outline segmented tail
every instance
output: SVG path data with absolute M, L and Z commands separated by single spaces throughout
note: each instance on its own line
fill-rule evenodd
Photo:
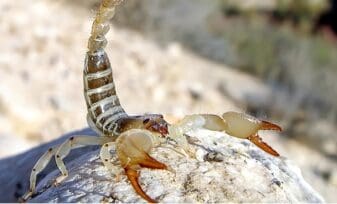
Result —
M 107 44 L 107 40 L 105 37 L 110 28 L 109 22 L 115 14 L 115 10 L 116 6 L 120 4 L 123 0 L 102 0 L 102 2 L 97 13 L 94 21 L 92 26 L 91 35 L 88 42 L 88 46 L 89 52 L 95 52 L 101 49 L 104 49 Z
M 88 51 L 86 55 L 83 77 L 84 83 L 84 93 L 88 111 L 87 119 L 90 127 L 94 129 L 101 134 L 109 135 L 112 134 L 116 135 L 118 126 L 116 121 L 122 118 L 126 118 L 127 114 L 121 106 L 115 89 L 115 85 L 113 80 L 112 69 L 107 55 L 104 49 L 107 43 L 105 36 L 109 29 L 109 21 L 114 15 L 116 6 L 122 2 L 122 0 L 103 0 L 100 6 L 92 26 L 91 35 L 88 42 Z

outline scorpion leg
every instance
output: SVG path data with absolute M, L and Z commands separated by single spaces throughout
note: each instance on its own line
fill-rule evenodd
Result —
M 85 145 L 94 145 L 103 144 L 109 141 L 113 140 L 113 138 L 104 137 L 84 136 L 79 136 L 77 137 L 72 137 L 67 141 L 61 145 L 53 148 L 50 148 L 47 152 L 43 154 L 34 166 L 30 176 L 30 186 L 29 191 L 22 196 L 22 200 L 24 201 L 28 199 L 35 193 L 36 185 L 36 179 L 38 174 L 42 171 L 43 171 L 50 161 L 52 157 L 52 156 L 56 155 L 55 157 L 58 168 L 60 169 L 63 175 L 63 176 L 67 175 L 67 171 L 64 164 L 62 160 L 65 156 L 69 154 L 71 148 L 73 148 Z
M 138 181 L 139 176 L 139 172 L 141 167 L 145 167 L 153 169 L 169 169 L 166 165 L 158 161 L 150 156 L 149 153 L 154 145 L 154 140 L 156 136 L 152 135 L 152 133 L 146 130 L 136 129 L 132 129 L 121 134 L 118 138 L 116 142 L 117 153 L 120 161 L 122 165 L 131 184 L 136 192 L 143 198 L 149 202 L 153 203 L 157 202 L 145 193 L 142 189 Z
M 114 145 L 116 143 L 112 142 L 108 142 L 103 145 L 100 151 L 100 157 L 104 165 L 110 173 L 114 171 L 114 166 L 112 162 L 111 161 L 112 157 L 113 157 L 111 153 L 110 152 L 110 147 Z M 119 180 L 119 174 L 120 173 L 116 174 L 116 179 Z
M 167 149 L 175 152 L 180 155 L 184 157 L 189 157 L 189 156 L 183 148 L 177 145 L 171 144 L 167 145 L 169 144 L 165 144 L 158 146 L 160 148 Z M 169 146 L 170 145 L 172 146 Z
M 29 191 L 25 193 L 22 197 L 23 202 L 24 201 L 28 199 L 34 194 L 36 186 L 36 178 L 39 173 L 47 166 L 52 157 L 55 153 L 56 152 L 56 148 L 50 148 L 49 150 L 42 155 L 34 166 L 31 173 L 30 178 L 30 186 Z
M 68 172 L 63 161 L 64 158 L 70 153 L 71 149 L 74 149 L 82 146 L 95 145 L 102 145 L 107 142 L 111 141 L 115 138 L 111 137 L 103 137 L 83 136 L 78 136 L 76 137 L 72 137 L 70 138 L 61 145 L 58 149 L 55 155 L 55 159 L 57 166 L 61 172 L 61 176 L 59 176 L 56 180 L 56 184 L 60 183 L 63 180 L 68 176 Z

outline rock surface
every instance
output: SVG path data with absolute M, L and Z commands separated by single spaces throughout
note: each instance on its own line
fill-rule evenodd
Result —
M 184 157 L 169 149 L 155 148 L 151 154 L 154 157 L 172 167 L 176 172 L 175 174 L 168 171 L 143 169 L 141 173 L 140 182 L 148 194 L 162 202 L 288 202 L 324 202 L 323 198 L 302 178 L 300 170 L 284 157 L 276 158 L 268 155 L 246 140 L 240 140 L 221 133 L 203 130 L 197 130 L 187 134 L 194 139 L 199 139 L 192 146 L 196 151 L 195 158 Z M 115 174 L 120 173 L 121 178 L 118 182 L 103 166 L 98 156 L 98 150 L 81 150 L 81 155 L 71 156 L 73 160 L 67 164 L 70 176 L 58 186 L 51 185 L 53 181 L 59 174 L 59 170 L 51 171 L 38 185 L 38 194 L 29 202 L 145 202 L 133 190 L 117 161 L 113 161 L 116 165 Z M 32 151 L 20 156 L 27 159 Z M 215 159 L 210 155 L 215 153 L 219 156 Z

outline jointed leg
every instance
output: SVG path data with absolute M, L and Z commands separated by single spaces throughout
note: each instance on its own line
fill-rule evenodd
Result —
M 181 155 L 182 156 L 187 157 L 189 156 L 184 149 L 179 146 L 175 145 L 171 145 L 174 147 L 172 147 L 167 144 L 162 144 L 156 148 L 161 148 L 168 149 L 177 153 Z
M 55 153 L 57 148 L 50 148 L 48 151 L 43 154 L 34 166 L 31 173 L 30 178 L 30 186 L 29 191 L 22 196 L 22 198 L 24 201 L 31 197 L 35 191 L 36 183 L 36 178 L 39 173 L 47 166 L 50 161 L 52 157 Z
M 56 162 L 58 166 L 62 173 L 66 175 L 67 171 L 61 158 L 63 158 L 67 155 L 69 154 L 71 148 L 75 147 L 79 147 L 81 145 L 92 145 L 103 144 L 107 142 L 112 140 L 113 138 L 104 137 L 84 136 L 80 136 L 75 138 L 73 137 L 61 145 L 53 148 L 50 148 L 47 152 L 43 154 L 34 166 L 30 176 L 30 186 L 29 190 L 22 198 L 24 201 L 31 197 L 35 192 L 37 175 L 42 171 L 43 171 L 50 161 L 51 159 L 55 154 L 58 155 Z
M 100 158 L 105 166 L 110 173 L 114 172 L 114 166 L 112 162 L 111 161 L 112 157 L 113 157 L 111 153 L 110 154 L 110 149 L 113 145 L 114 147 L 115 142 L 108 142 L 103 145 L 100 151 Z M 116 174 L 116 179 L 119 180 L 119 173 Z
M 70 153 L 71 149 L 73 149 L 77 148 L 81 146 L 96 145 L 102 145 L 107 142 L 111 141 L 114 138 L 108 137 L 103 137 L 83 136 L 78 136 L 76 137 L 72 137 L 70 138 L 61 145 L 58 149 L 55 155 L 55 159 L 57 166 L 61 172 L 61 176 L 56 179 L 56 183 L 60 183 L 63 180 L 68 176 L 68 172 L 63 161 L 64 158 Z

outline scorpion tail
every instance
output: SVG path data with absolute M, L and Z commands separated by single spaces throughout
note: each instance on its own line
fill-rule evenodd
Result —
M 114 16 L 116 6 L 120 4 L 123 0 L 102 0 L 102 2 L 100 6 L 94 21 L 92 27 L 91 35 L 88 42 L 88 48 L 90 52 L 96 52 L 97 50 L 104 49 L 107 43 L 107 41 L 105 37 L 106 33 L 110 30 L 109 24 L 109 20 Z

